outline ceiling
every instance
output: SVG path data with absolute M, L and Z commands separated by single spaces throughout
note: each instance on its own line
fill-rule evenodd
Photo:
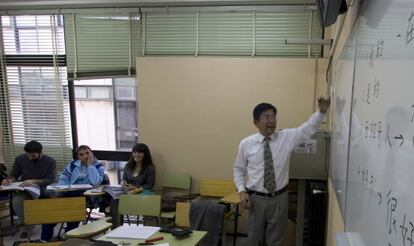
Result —
M 70 8 L 86 8 L 109 7 L 147 7 L 170 6 L 168 7 L 177 6 L 226 6 L 235 5 L 233 6 L 242 5 L 305 5 L 314 4 L 316 0 L 253 0 L 255 1 L 247 0 L 0 0 L 0 10 L 23 9 L 47 9 Z

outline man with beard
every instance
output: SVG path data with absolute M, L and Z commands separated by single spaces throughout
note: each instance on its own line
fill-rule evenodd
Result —
M 52 158 L 42 153 L 42 145 L 36 141 L 27 142 L 24 147 L 25 154 L 18 155 L 14 162 L 12 170 L 9 176 L 2 181 L 2 185 L 6 186 L 14 182 L 20 181 L 22 182 L 21 186 L 26 187 L 24 186 L 39 185 L 41 193 L 40 196 L 45 196 L 46 190 L 46 186 L 54 182 L 56 175 L 56 161 Z M 21 191 L 13 193 L 12 202 L 13 208 L 21 223 L 24 223 L 23 210 L 23 201 L 27 199 L 33 199 L 28 192 Z M 28 233 L 24 233 L 22 237 L 26 236 Z

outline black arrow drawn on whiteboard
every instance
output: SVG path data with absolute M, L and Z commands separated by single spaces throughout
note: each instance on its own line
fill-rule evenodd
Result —
M 404 139 L 402 135 L 400 133 L 400 136 L 393 137 L 395 138 L 393 139 L 398 139 L 402 140 L 400 144 L 400 146 L 404 143 Z

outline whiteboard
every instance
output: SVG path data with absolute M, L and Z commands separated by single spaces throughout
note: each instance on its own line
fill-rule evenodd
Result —
M 349 156 L 346 177 L 345 216 L 345 228 L 353 245 L 392 246 L 414 245 L 414 192 L 410 191 L 414 188 L 414 0 L 378 0 L 376 1 L 366 1 L 361 10 L 356 29 L 356 56 L 352 96 L 347 98 L 347 102 L 352 99 L 350 121 Z M 332 85 L 343 94 L 349 93 L 346 88 L 342 89 L 336 84 Z M 331 161 L 341 157 L 336 153 L 332 153 Z

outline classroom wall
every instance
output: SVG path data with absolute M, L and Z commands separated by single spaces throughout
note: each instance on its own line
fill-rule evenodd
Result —
M 335 191 L 333 188 L 331 180 L 329 179 L 328 189 L 329 199 L 327 220 L 326 241 L 326 246 L 336 246 L 335 238 L 337 232 L 344 232 L 344 220 L 341 213 L 336 196 Z M 352 30 L 359 7 L 359 0 L 349 1 L 350 2 L 354 2 L 353 6 L 350 6 L 347 13 L 340 17 L 344 18 L 344 22 L 338 41 L 338 45 L 337 45 L 333 55 L 332 67 L 335 67 L 342 50 Z M 326 37 L 334 38 L 335 32 L 339 24 L 340 19 L 339 17 L 337 23 L 329 28 L 326 33 L 327 35 Z
M 272 102 L 278 109 L 278 128 L 296 127 L 308 119 L 314 109 L 315 94 L 325 87 L 317 85 L 322 79 L 318 70 L 320 66 L 326 66 L 326 60 L 322 59 L 317 63 L 317 59 L 258 58 L 189 57 L 137 57 L 138 119 L 139 141 L 146 143 L 150 146 L 154 161 L 158 169 L 189 173 L 193 178 L 194 190 L 197 191 L 200 178 L 205 177 L 221 179 L 232 179 L 232 167 L 240 140 L 245 137 L 256 132 L 251 114 L 255 105 L 262 102 Z

